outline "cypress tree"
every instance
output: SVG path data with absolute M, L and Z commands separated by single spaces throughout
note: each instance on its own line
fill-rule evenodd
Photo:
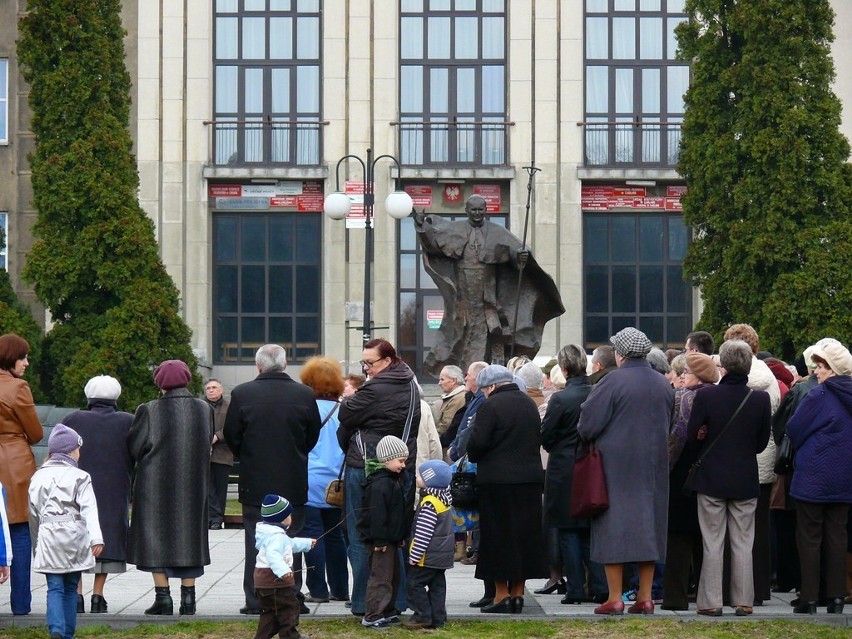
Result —
M 196 363 L 189 344 L 190 332 L 179 313 L 179 293 L 160 260 L 152 222 L 137 203 L 138 176 L 129 131 L 130 78 L 126 68 L 119 0 L 29 0 L 27 14 L 21 19 L 18 52 L 24 78 L 29 82 L 32 125 L 36 145 L 30 159 L 35 206 L 39 214 L 33 230 L 36 239 L 23 274 L 33 284 L 37 296 L 51 312 L 55 324 L 45 340 L 43 370 L 52 374 L 43 378 L 43 387 L 55 403 L 70 406 L 84 403 L 82 389 L 87 379 L 96 374 L 112 374 L 123 384 L 122 408 L 132 409 L 157 395 L 150 370 L 164 359 L 182 359 L 194 370 Z
M 688 193 L 683 199 L 685 220 L 696 232 L 685 262 L 686 271 L 701 288 L 705 308 L 698 326 L 720 337 L 731 323 L 748 322 L 760 332 L 762 347 L 788 358 L 827 334 L 847 343 L 852 335 L 852 322 L 847 311 L 852 288 L 848 272 L 829 264 L 828 256 L 843 260 L 837 240 L 850 237 L 848 217 L 850 193 L 849 143 L 840 132 L 841 104 L 830 88 L 835 74 L 831 57 L 833 14 L 829 0 L 687 0 L 688 21 L 677 28 L 682 58 L 691 61 L 692 82 L 687 94 L 679 171 L 687 180 Z

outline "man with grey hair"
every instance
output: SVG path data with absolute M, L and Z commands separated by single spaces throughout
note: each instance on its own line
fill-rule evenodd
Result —
M 465 383 L 463 371 L 458 366 L 452 365 L 443 366 L 439 377 L 438 384 L 443 394 L 436 406 L 437 411 L 436 418 L 436 425 L 439 435 L 443 435 L 450 425 L 457 411 L 465 407 Z
M 239 611 L 243 614 L 260 614 L 260 604 L 256 595 L 253 576 L 257 554 L 255 543 L 255 526 L 261 519 L 261 505 L 266 494 L 284 495 L 293 506 L 292 522 L 287 532 L 291 536 L 297 535 L 303 526 L 308 485 L 307 458 L 319 438 L 321 422 L 313 391 L 308 387 L 294 380 L 285 371 L 287 362 L 285 349 L 277 344 L 265 344 L 256 353 L 257 378 L 233 388 L 224 426 L 225 441 L 240 461 L 239 500 L 242 505 L 245 549 L 245 561 L 243 586 L 247 605 Z M 301 572 L 295 571 L 297 590 L 301 585 Z
M 610 372 L 617 369 L 614 348 L 610 345 L 603 345 L 596 348 L 593 352 L 591 360 L 592 368 L 592 372 L 589 378 L 591 384 L 594 385 Z

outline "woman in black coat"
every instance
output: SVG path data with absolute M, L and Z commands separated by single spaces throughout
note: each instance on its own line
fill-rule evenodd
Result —
M 541 428 L 542 447 L 549 453 L 544 490 L 544 526 L 558 529 L 563 568 L 566 579 L 566 593 L 561 603 L 569 604 L 592 600 L 599 602 L 605 601 L 608 590 L 603 567 L 590 559 L 590 522 L 586 519 L 574 519 L 570 514 L 575 449 L 579 438 L 577 430 L 581 405 L 588 396 L 592 388 L 586 375 L 587 359 L 585 352 L 579 345 L 569 345 L 562 348 L 557 357 L 557 364 L 566 376 L 566 386 L 563 390 L 552 395 L 548 401 L 548 406 Z M 588 570 L 590 592 L 588 597 L 585 588 Z
M 209 482 L 210 456 L 214 428 L 212 407 L 203 400 L 193 397 L 186 387 L 191 379 L 189 368 L 181 360 L 166 360 L 154 372 L 156 385 L 162 390 L 162 397 L 138 407 L 129 433 L 128 446 L 137 468 L 133 491 L 133 509 L 128 542 L 128 560 L 140 570 L 152 573 L 155 587 L 155 602 L 144 614 L 172 615 L 173 607 L 168 578 L 181 578 L 181 595 L 180 614 L 195 614 L 195 579 L 204 573 L 204 566 L 210 563 L 207 518 L 207 491 Z
M 116 410 L 116 402 L 121 393 L 120 383 L 113 377 L 101 375 L 88 380 L 84 390 L 88 403 L 87 409 L 72 413 L 63 420 L 66 425 L 75 430 L 88 444 L 80 450 L 79 468 L 89 473 L 97 501 L 99 521 L 104 541 L 104 550 L 96 560 L 95 573 L 90 613 L 107 613 L 107 603 L 103 595 L 107 575 L 126 572 L 126 553 L 132 465 L 127 438 L 133 415 Z M 83 583 L 81 578 L 78 589 L 78 611 L 85 606 L 82 597 Z
M 487 398 L 480 406 L 473 424 L 467 450 L 470 460 L 477 463 L 481 538 L 475 578 L 495 581 L 494 603 L 481 609 L 483 613 L 521 613 L 523 608 L 523 596 L 526 579 L 546 577 L 548 573 L 545 560 L 541 501 L 544 477 L 540 454 L 540 422 L 535 402 L 514 383 L 512 373 L 503 366 L 489 365 L 478 374 L 477 384 Z

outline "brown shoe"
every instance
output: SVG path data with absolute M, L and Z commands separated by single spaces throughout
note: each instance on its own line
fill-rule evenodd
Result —
M 461 564 L 466 565 L 476 565 L 478 560 L 478 554 L 473 554 L 472 556 L 465 558 L 460 561 Z

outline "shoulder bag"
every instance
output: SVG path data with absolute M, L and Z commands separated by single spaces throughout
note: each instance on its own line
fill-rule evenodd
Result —
M 337 479 L 330 481 L 325 490 L 324 499 L 329 505 L 338 508 L 343 508 L 345 501 L 345 497 L 344 488 L 345 484 L 342 478 L 345 466 L 345 462 L 341 462 L 341 466 L 338 475 Z M 321 425 L 321 429 L 330 419 L 335 413 L 339 407 L 339 403 L 336 403 L 335 405 L 324 419 Z
M 690 468 L 681 491 L 688 496 L 692 496 L 695 492 L 694 487 L 698 472 L 700 469 L 704 458 L 709 452 L 724 433 L 740 412 L 753 392 L 751 388 L 731 417 L 713 441 L 702 452 L 699 458 Z
M 466 509 L 476 509 L 478 505 L 478 492 L 476 484 L 476 473 L 468 469 L 467 458 L 466 454 L 460 458 L 456 464 L 456 470 L 453 472 L 450 485 L 450 490 L 452 498 L 452 505 L 457 508 Z
M 606 511 L 609 506 L 609 501 L 601 453 L 592 441 L 585 445 L 578 444 L 577 453 L 574 462 L 570 513 L 571 517 L 583 519 L 596 517 Z
M 794 467 L 794 451 L 789 437 L 785 431 L 778 448 L 778 455 L 774 467 L 774 472 L 779 475 L 787 475 L 792 474 Z

